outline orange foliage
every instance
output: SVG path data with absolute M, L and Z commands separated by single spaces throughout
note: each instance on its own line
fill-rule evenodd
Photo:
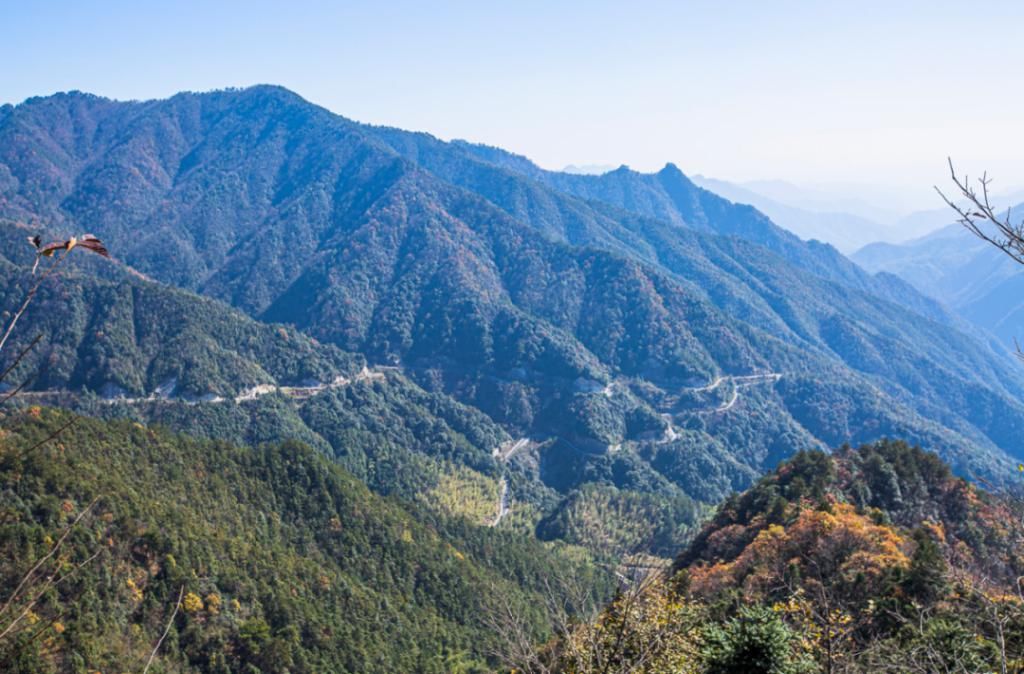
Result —
M 699 595 L 710 596 L 727 587 L 742 587 L 749 597 L 763 597 L 784 585 L 789 567 L 796 566 L 802 578 L 818 578 L 827 582 L 855 582 L 870 585 L 881 579 L 890 568 L 908 566 L 907 541 L 891 527 L 877 524 L 847 503 L 832 504 L 831 511 L 804 509 L 788 526 L 772 525 L 760 530 L 754 539 L 733 560 L 695 566 L 690 569 L 691 587 Z M 734 540 L 743 534 L 732 530 L 728 536 Z

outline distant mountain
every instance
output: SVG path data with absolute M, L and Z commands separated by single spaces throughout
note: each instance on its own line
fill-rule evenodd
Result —
M 762 195 L 740 185 L 701 176 L 693 176 L 694 183 L 734 202 L 752 205 L 779 225 L 804 239 L 814 239 L 832 244 L 845 253 L 850 253 L 869 243 L 900 238 L 898 232 L 883 224 L 851 213 L 808 210 L 790 205 Z
M 915 211 L 900 218 L 893 223 L 893 230 L 905 233 L 901 238 L 885 241 L 889 243 L 910 243 L 915 239 L 924 238 L 951 223 L 953 218 L 951 212 L 936 195 L 936 206 L 927 210 Z M 1004 211 L 1024 201 L 1024 191 L 1017 190 L 993 195 L 991 201 L 997 211 Z
M 563 168 L 562 172 L 566 173 L 588 175 L 599 175 L 615 169 L 614 165 L 589 164 L 579 165 L 569 164 Z
M 0 216 L 60 230 L 90 230 L 107 240 L 125 262 L 153 279 L 212 296 L 264 322 L 289 324 L 320 343 L 363 356 L 372 368 L 397 367 L 429 394 L 455 397 L 527 442 L 513 461 L 571 512 L 612 514 L 652 508 L 646 496 L 713 501 L 738 488 L 797 449 L 901 436 L 943 452 L 959 470 L 1001 475 L 1011 456 L 1024 456 L 1024 376 L 1009 355 L 971 332 L 971 327 L 893 275 L 871 276 L 827 244 L 801 241 L 752 207 L 737 205 L 698 187 L 672 164 L 652 175 L 621 168 L 596 177 L 544 171 L 525 158 L 492 148 L 351 122 L 273 86 L 122 104 L 77 92 L 33 100 L 0 113 Z M 543 530 L 575 537 L 556 512 Z
M 866 269 L 875 272 L 883 271 L 899 275 L 924 293 L 946 303 L 967 320 L 993 333 L 1008 345 L 1024 339 L 1024 269 L 999 251 L 974 236 L 960 225 L 952 224 L 919 239 L 898 245 L 875 243 L 867 246 L 853 254 L 853 259 Z M 1020 205 L 1012 210 L 1017 218 L 1022 211 Z
M 900 213 L 906 210 L 904 204 L 906 197 L 903 190 L 894 186 L 848 183 L 830 183 L 814 185 L 799 185 L 783 180 L 754 180 L 739 182 L 736 186 L 767 198 L 804 210 L 815 212 L 833 212 L 846 213 L 874 222 L 890 224 L 898 219 Z

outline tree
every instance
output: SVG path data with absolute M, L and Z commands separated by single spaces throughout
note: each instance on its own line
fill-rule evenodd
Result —
M 937 186 L 935 189 L 948 206 L 958 215 L 958 222 L 974 235 L 998 248 L 1018 263 L 1024 264 L 1024 219 L 1014 225 L 1012 219 L 1012 209 L 1008 208 L 1006 214 L 1002 216 L 998 214 L 991 202 L 989 189 L 992 181 L 985 172 L 977 179 L 978 187 L 973 186 L 968 175 L 964 174 L 962 178 L 958 175 L 950 158 L 949 165 L 952 181 L 964 202 L 959 203 L 948 197 Z
M 715 625 L 707 630 L 705 651 L 707 659 L 706 674 L 800 674 L 815 671 L 810 659 L 801 655 L 796 647 L 798 637 L 777 613 L 764 606 L 743 607 L 736 616 L 722 625 Z
M 913 600 L 922 605 L 931 605 L 944 595 L 948 587 L 948 566 L 938 543 L 927 528 L 921 527 L 914 532 L 916 547 L 911 559 L 903 585 L 907 593 Z
M 67 551 L 69 537 L 79 529 L 87 515 L 91 516 L 93 508 L 98 499 L 94 499 L 75 516 L 43 554 L 20 577 L 10 594 L 0 603 L 0 647 L 16 646 L 11 650 L 0 653 L 0 658 L 18 658 L 21 654 L 17 644 L 33 642 L 48 630 L 63 631 L 62 615 L 51 608 L 50 596 L 100 555 L 98 550 L 81 560 L 74 560 Z M 98 238 L 88 234 L 44 245 L 38 235 L 28 238 L 36 253 L 31 273 L 35 279 L 0 336 L 0 357 L 20 319 L 32 302 L 43 283 L 58 272 L 61 265 L 74 249 L 88 250 L 109 259 L 109 252 Z M 12 456 L 0 452 L 3 461 L 20 461 L 28 454 L 53 441 L 73 423 L 77 417 L 73 418 L 39 442 Z M 0 373 L 1 385 L 40 341 L 41 335 L 31 340 Z M 10 402 L 26 384 L 13 387 L 0 400 L 0 405 Z M 50 260 L 50 264 L 37 276 L 37 270 L 44 259 Z M 65 512 L 70 516 L 75 506 L 66 500 Z

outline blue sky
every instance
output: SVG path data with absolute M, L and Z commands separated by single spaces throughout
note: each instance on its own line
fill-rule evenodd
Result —
M 738 180 L 779 178 L 804 184 L 842 183 L 894 188 L 922 206 L 934 205 L 928 189 L 943 177 L 945 156 L 952 154 L 966 169 L 989 168 L 1004 189 L 1024 184 L 1022 117 L 1024 42 L 1015 37 L 1024 22 L 1024 2 L 628 2 L 353 3 L 319 2 L 64 2 L 0 0 L 0 101 L 16 103 L 34 95 L 77 89 L 117 98 L 163 98 L 180 90 L 204 90 L 266 82 L 281 84 L 347 117 L 498 145 L 525 154 L 547 168 L 570 164 L 623 164 L 650 171 L 671 160 L 687 172 Z

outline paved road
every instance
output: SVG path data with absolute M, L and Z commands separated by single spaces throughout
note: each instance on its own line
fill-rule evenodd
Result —
M 684 388 L 683 391 L 688 393 L 713 391 L 726 382 L 732 383 L 733 390 L 729 400 L 712 408 L 697 410 L 698 414 L 719 413 L 728 411 L 734 407 L 740 398 L 740 389 L 766 382 L 776 382 L 783 376 L 779 373 L 771 372 L 750 375 L 720 376 L 710 383 L 704 386 Z M 670 414 L 662 414 L 663 418 L 669 423 L 663 438 L 658 442 L 665 443 L 673 441 L 679 436 L 672 424 L 672 418 Z
M 529 438 L 524 437 L 504 443 L 495 448 L 492 453 L 494 457 L 506 463 L 510 460 L 515 453 L 527 446 L 530 442 Z
M 531 440 L 527 437 L 522 437 L 501 444 L 493 450 L 492 455 L 503 463 L 507 463 L 515 453 L 530 445 Z M 497 509 L 497 516 L 487 525 L 491 527 L 497 526 L 500 522 L 510 511 L 510 495 L 507 479 L 503 476 L 500 482 L 500 491 Z
M 382 380 L 386 378 L 386 373 L 365 367 L 351 378 L 339 375 L 331 382 L 308 387 L 298 387 L 267 385 L 261 385 L 245 390 L 234 398 L 235 402 L 241 402 L 254 399 L 270 393 L 279 392 L 289 397 L 296 398 L 306 398 L 314 396 L 326 390 L 345 387 L 357 382 L 372 380 Z
M 372 380 L 383 380 L 387 378 L 384 371 L 394 368 L 364 368 L 352 377 L 339 376 L 330 382 L 307 387 L 297 386 L 279 386 L 275 384 L 262 384 L 243 390 L 231 400 L 237 403 L 254 400 L 266 395 L 276 392 L 291 398 L 302 399 L 314 396 L 327 390 L 345 387 L 357 382 Z M 189 405 L 224 403 L 227 399 L 220 396 L 208 396 L 193 400 L 174 398 L 154 392 L 147 397 L 121 397 L 105 398 L 100 401 L 104 404 L 183 403 Z M 72 391 L 56 390 L 46 390 L 20 393 L 22 399 L 40 398 L 45 400 L 48 396 L 75 395 Z
M 510 506 L 509 489 L 507 479 L 502 476 L 500 483 L 500 492 L 498 504 L 498 511 L 496 517 L 489 524 L 490 528 L 498 525 L 503 518 L 510 512 Z
M 777 373 L 767 373 L 763 374 L 727 377 L 733 382 L 733 392 L 730 400 L 710 411 L 717 412 L 722 412 L 727 411 L 735 405 L 739 398 L 739 393 L 740 389 L 768 381 L 775 382 L 781 378 L 781 374 Z

